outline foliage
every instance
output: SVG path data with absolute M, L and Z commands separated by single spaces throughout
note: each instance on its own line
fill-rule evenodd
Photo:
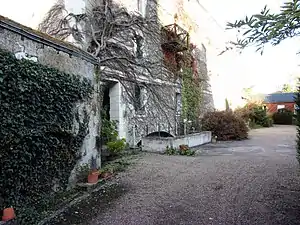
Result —
M 263 105 L 263 104 L 256 102 L 251 102 L 244 106 L 244 107 L 236 109 L 235 112 L 236 115 L 242 118 L 245 122 L 249 122 L 250 129 L 251 128 L 266 127 L 270 127 L 273 125 L 273 121 L 271 117 L 268 115 L 266 110 Z
M 235 42 L 231 42 L 233 46 L 238 48 L 243 49 L 250 46 L 255 46 L 257 50 L 263 53 L 263 49 L 265 44 L 270 43 L 273 45 L 278 45 L 282 41 L 286 39 L 299 36 L 300 20 L 300 15 L 299 17 L 300 10 L 299 8 L 300 4 L 299 0 L 291 0 L 285 2 L 281 7 L 281 11 L 278 13 L 271 13 L 269 9 L 265 6 L 263 10 L 259 14 L 255 14 L 250 17 L 246 16 L 246 18 L 242 20 L 236 21 L 233 23 L 227 23 L 227 29 L 238 29 L 238 32 L 241 33 L 241 37 Z M 233 48 L 234 47 L 227 47 L 226 51 Z
M 167 146 L 166 149 L 165 154 L 170 155 L 176 155 L 177 154 L 177 150 L 175 148 Z
M 230 111 L 230 107 L 229 102 L 227 98 L 225 98 L 225 103 L 226 111 Z
M 102 120 L 101 133 L 101 137 L 106 139 L 108 141 L 113 141 L 117 140 L 118 134 L 116 121 L 112 121 L 108 120 L 105 116 L 102 116 Z M 101 114 L 103 115 L 105 113 Z
M 108 142 L 107 145 L 109 152 L 113 155 L 117 155 L 121 153 L 121 152 L 125 150 L 126 145 L 126 141 L 123 137 L 123 139 L 120 139 Z
M 1 118 L 0 129 L 0 195 L 5 201 L 0 207 L 13 206 L 17 209 L 18 219 L 22 220 L 19 224 L 36 224 L 36 216 L 30 213 L 22 212 L 33 208 L 47 197 L 53 190 L 54 185 L 58 185 L 62 190 L 66 187 L 70 173 L 74 167 L 78 158 L 78 151 L 87 133 L 86 120 L 79 125 L 79 130 L 77 136 L 71 132 L 74 118 L 73 114 L 75 103 L 87 99 L 92 91 L 92 87 L 86 79 L 60 72 L 58 70 L 46 67 L 39 64 L 24 60 L 19 61 L 8 53 L 0 51 L 0 114 Z M 76 118 L 79 121 L 79 115 L 75 114 Z
M 188 145 L 180 145 L 179 148 L 179 154 L 182 155 L 191 156 L 195 154 L 195 151 L 190 149 Z
M 296 91 L 292 89 L 294 88 L 289 84 L 283 84 L 282 88 L 280 92 L 283 93 L 290 93 Z
M 167 146 L 165 153 L 165 154 L 170 155 L 178 155 L 193 156 L 195 155 L 195 151 L 191 149 L 186 145 L 181 145 L 180 144 L 179 149 L 178 149 L 171 147 Z
M 276 113 L 273 114 L 273 120 L 275 124 L 290 125 L 294 124 L 293 123 L 293 112 L 289 111 L 291 110 L 283 109 L 278 110 Z
M 80 182 L 85 182 L 87 178 L 91 171 L 90 165 L 88 164 L 84 164 L 76 168 L 77 181 Z
M 102 173 L 108 172 L 113 173 L 121 172 L 123 171 L 130 165 L 129 158 L 123 157 L 110 162 L 104 165 L 99 172 Z
M 300 105 L 300 86 L 298 86 L 298 90 L 295 98 L 295 102 L 298 108 L 296 111 L 296 117 L 297 133 L 297 158 L 300 164 L 300 109 L 299 111 Z
M 183 85 L 182 86 L 182 108 L 183 118 L 188 120 L 189 121 L 195 121 L 198 119 L 199 115 L 200 106 L 201 100 L 201 89 L 199 83 L 195 80 L 193 76 L 193 72 L 192 68 L 184 68 L 182 74 Z
M 249 106 L 245 106 L 250 110 L 251 110 L 250 116 L 250 120 L 256 124 L 261 126 L 264 127 L 270 127 L 272 123 L 270 117 L 268 117 L 266 110 L 263 106 L 264 105 L 253 105 Z
M 235 115 L 241 118 L 246 122 L 248 122 L 250 119 L 250 117 L 252 113 L 253 112 L 246 107 L 239 107 L 234 110 Z
M 235 115 L 233 112 L 229 111 L 217 111 L 213 112 L 210 112 L 204 115 L 204 117 L 202 120 L 202 125 L 204 130 L 207 130 L 212 131 L 213 136 L 217 136 L 219 141 L 220 140 L 224 140 L 222 141 L 231 140 L 239 140 L 246 139 L 248 136 L 248 129 L 244 120 L 241 118 Z

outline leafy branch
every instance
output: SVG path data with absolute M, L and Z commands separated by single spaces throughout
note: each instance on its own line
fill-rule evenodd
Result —
M 299 30 L 300 26 L 300 0 L 291 0 L 293 1 L 288 1 L 283 4 L 279 13 L 271 13 L 267 6 L 258 14 L 255 14 L 250 17 L 246 16 L 244 20 L 238 20 L 233 23 L 227 23 L 227 29 L 237 29 L 240 36 L 236 41 L 231 41 L 228 46 L 221 54 L 225 52 L 234 48 L 243 49 L 252 46 L 256 47 L 256 51 L 257 51 L 263 54 L 265 44 L 270 43 L 274 46 L 280 44 L 283 40 L 299 36 L 300 32 Z

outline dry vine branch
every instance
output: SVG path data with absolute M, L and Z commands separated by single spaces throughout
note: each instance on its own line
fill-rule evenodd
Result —
M 39 29 L 55 37 L 64 40 L 72 36 L 78 42 L 84 43 L 84 36 L 87 37 L 88 45 L 88 51 L 98 58 L 99 66 L 103 68 L 109 68 L 103 70 L 101 74 L 102 78 L 108 77 L 116 79 L 121 83 L 125 90 L 125 95 L 124 100 L 127 100 L 130 104 L 135 101 L 132 85 L 126 85 L 128 82 L 140 85 L 140 77 L 146 77 L 149 83 L 143 85 L 154 104 L 152 107 L 157 107 L 164 117 L 166 121 L 170 124 L 168 115 L 172 115 L 175 107 L 174 103 L 175 93 L 174 89 L 177 83 L 177 79 L 174 75 L 165 65 L 162 60 L 163 54 L 161 50 L 161 26 L 157 14 L 157 4 L 155 0 L 149 0 L 146 9 L 146 16 L 143 17 L 137 13 L 129 13 L 126 8 L 113 2 L 113 0 L 94 0 L 94 2 L 90 2 L 91 10 L 82 15 L 76 15 L 67 12 L 63 4 L 58 4 L 52 7 Z M 170 82 L 174 84 L 169 89 L 164 85 L 158 85 L 162 82 Z M 152 115 L 154 119 L 157 115 Z M 149 113 L 153 113 L 150 109 Z

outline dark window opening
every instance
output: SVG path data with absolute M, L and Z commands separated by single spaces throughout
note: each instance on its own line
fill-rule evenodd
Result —
M 136 53 L 135 53 L 137 58 L 143 58 L 143 37 L 138 35 L 136 35 L 134 39 L 136 46 Z
M 110 120 L 110 100 L 109 91 L 109 87 L 107 87 L 109 86 L 105 87 L 103 95 L 103 110 L 102 114 L 103 112 L 102 116 L 108 120 Z
M 134 90 L 134 107 L 135 111 L 137 111 L 141 110 L 142 106 L 142 98 L 141 93 L 142 95 L 141 88 L 139 85 L 135 85 Z

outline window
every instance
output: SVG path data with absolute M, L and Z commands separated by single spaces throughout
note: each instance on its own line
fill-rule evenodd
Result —
M 176 103 L 175 101 L 177 112 L 176 111 L 177 115 L 180 114 L 181 110 L 181 100 L 182 102 L 181 98 L 181 94 L 180 93 L 176 93 L 176 99 L 175 97 Z
M 285 107 L 285 105 L 277 105 L 277 110 L 282 109 L 286 108 Z
M 136 84 L 134 88 L 134 107 L 135 111 L 139 111 L 142 110 L 142 90 L 141 86 L 140 86 Z
M 143 17 L 145 17 L 146 12 L 146 8 L 147 0 L 137 0 L 138 11 L 140 12 Z
M 143 58 L 143 37 L 139 35 L 135 35 L 134 39 L 134 43 L 135 47 L 134 45 L 135 53 L 136 57 L 140 59 Z

